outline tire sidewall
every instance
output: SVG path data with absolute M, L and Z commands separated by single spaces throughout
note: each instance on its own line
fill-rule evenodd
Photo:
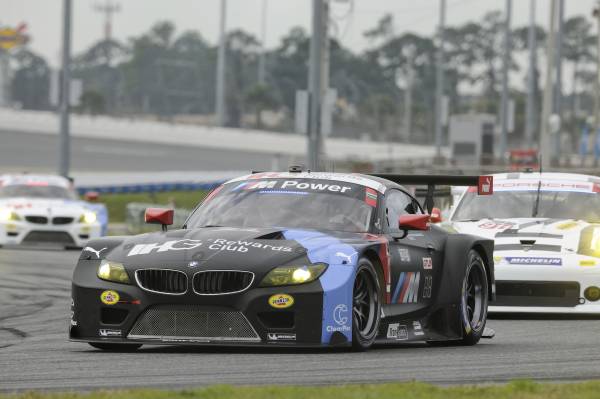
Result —
M 484 331 L 487 320 L 488 304 L 488 290 L 489 290 L 486 270 L 484 262 L 480 255 L 475 250 L 470 250 L 468 257 L 468 262 L 466 266 L 465 275 L 462 286 L 461 293 L 460 315 L 463 332 L 463 342 L 470 345 L 476 344 L 480 339 Z M 482 281 L 483 301 L 483 305 L 481 322 L 477 328 L 472 327 L 465 310 L 466 308 L 466 304 L 465 293 L 467 289 L 468 279 L 470 274 L 474 268 L 478 268 L 480 270 Z
M 366 270 L 371 276 L 375 285 L 376 294 L 378 298 L 375 309 L 375 325 L 372 334 L 364 338 L 357 327 L 357 322 L 354 316 L 354 311 L 352 311 L 352 345 L 355 350 L 361 350 L 359 351 L 367 350 L 374 342 L 378 335 L 381 318 L 381 312 L 382 300 L 381 287 L 377 273 L 371 261 L 365 258 L 361 258 L 358 262 L 358 266 L 355 273 L 355 278 L 353 282 L 352 298 L 354 299 L 354 282 L 359 273 Z M 352 310 L 354 304 L 352 302 Z

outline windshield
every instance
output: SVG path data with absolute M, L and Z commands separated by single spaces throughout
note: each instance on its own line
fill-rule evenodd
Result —
M 527 191 L 496 191 L 490 196 L 478 196 L 476 192 L 467 192 L 459 204 L 453 217 L 452 221 L 471 220 L 478 220 L 488 218 L 532 218 L 537 194 L 536 189 Z M 541 218 L 584 220 L 590 222 L 600 222 L 600 195 L 595 193 L 581 192 L 541 190 L 540 195 L 539 207 L 536 217 Z
M 17 197 L 34 198 L 63 199 L 76 199 L 75 193 L 63 187 L 46 185 L 10 185 L 8 186 L 0 187 L 0 198 L 13 198 Z
M 264 180 L 237 182 L 224 185 L 198 208 L 190 218 L 187 224 L 189 228 L 212 226 L 217 226 L 253 228 L 271 227 L 299 228 L 353 232 L 368 232 L 373 218 L 378 195 L 374 190 L 350 183 L 322 180 L 296 179 L 294 180 Z

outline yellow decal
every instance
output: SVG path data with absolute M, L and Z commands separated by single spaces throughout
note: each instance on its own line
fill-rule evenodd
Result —
M 578 226 L 579 224 L 578 222 L 574 221 L 568 221 L 570 222 L 565 222 L 557 226 L 556 228 L 560 230 L 569 230 L 574 228 Z
M 594 260 L 580 260 L 579 265 L 583 267 L 591 267 L 596 266 L 596 261 Z
M 285 294 L 278 294 L 271 296 L 268 300 L 269 305 L 274 308 L 281 309 L 287 308 L 291 307 L 294 303 L 294 299 L 292 296 Z
M 100 297 L 102 302 L 106 305 L 114 305 L 118 303 L 120 298 L 119 294 L 115 291 L 109 290 L 103 292 Z

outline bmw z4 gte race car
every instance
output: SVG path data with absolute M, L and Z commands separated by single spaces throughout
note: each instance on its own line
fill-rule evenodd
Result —
M 84 247 L 87 241 L 104 235 L 108 221 L 108 214 L 106 208 L 103 204 L 81 201 L 77 199 L 77 195 L 70 180 L 59 176 L 43 175 L 0 175 L 0 246 L 15 245 L 55 245 L 63 247 Z
M 166 231 L 166 226 L 172 223 L 173 210 L 147 209 L 146 222 L 163 224 L 163 231 L 130 237 L 109 237 L 91 241 L 81 255 L 73 276 L 70 340 L 89 343 L 96 348 L 111 350 L 135 349 L 144 344 L 280 345 L 309 347 L 346 346 L 361 350 L 375 343 L 394 343 L 410 341 L 447 342 L 469 345 L 477 343 L 482 336 L 487 318 L 487 304 L 494 294 L 493 241 L 464 234 L 451 234 L 439 227 L 430 225 L 430 217 L 401 184 L 402 176 L 373 177 L 368 175 L 298 172 L 286 173 L 257 173 L 232 180 L 212 191 L 192 214 L 181 229 Z M 477 178 L 466 178 L 469 184 L 477 184 Z M 429 178 L 423 176 L 421 184 L 428 184 Z
M 600 314 L 600 177 L 560 173 L 508 173 L 494 176 L 494 196 L 480 197 L 471 189 L 466 190 L 451 217 L 450 224 L 453 231 L 486 237 L 495 240 L 495 258 L 497 285 L 497 300 L 490 304 L 490 312 L 587 314 Z

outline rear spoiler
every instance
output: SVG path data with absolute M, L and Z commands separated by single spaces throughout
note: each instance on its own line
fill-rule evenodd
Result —
M 478 191 L 478 195 L 493 195 L 493 176 L 466 176 L 444 175 L 410 175 L 388 174 L 369 174 L 372 176 L 385 179 L 401 185 L 420 186 L 427 186 L 427 192 L 425 199 L 424 207 L 430 214 L 434 206 L 434 196 L 436 186 L 470 186 L 477 187 Z

